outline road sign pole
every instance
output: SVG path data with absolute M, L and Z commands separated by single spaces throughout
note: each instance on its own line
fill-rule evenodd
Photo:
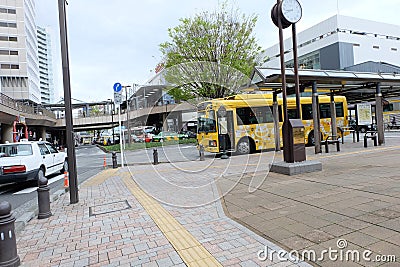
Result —
M 119 105 L 118 110 L 119 127 L 120 143 L 121 159 L 121 166 L 123 169 L 124 165 L 123 148 L 122 142 L 123 142 L 122 136 L 121 121 L 121 114 L 120 107 Z

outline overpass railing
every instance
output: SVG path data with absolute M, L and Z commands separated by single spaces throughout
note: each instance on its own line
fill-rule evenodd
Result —
M 40 106 L 41 105 L 32 106 L 13 99 L 10 97 L 2 93 L 0 93 L 0 104 L 7 107 L 23 113 L 27 113 L 37 115 L 42 115 L 50 117 L 55 119 L 56 117 L 54 113 Z

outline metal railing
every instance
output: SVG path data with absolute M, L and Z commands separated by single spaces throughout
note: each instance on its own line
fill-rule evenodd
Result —
M 23 102 L 15 100 L 8 96 L 2 93 L 0 93 L 0 105 L 2 105 L 17 111 L 24 113 L 37 115 L 41 115 L 49 117 L 55 119 L 56 117 L 54 113 L 46 109 L 39 105 L 33 105 L 33 106 Z

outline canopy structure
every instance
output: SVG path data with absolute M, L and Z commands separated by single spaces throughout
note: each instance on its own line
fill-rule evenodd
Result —
M 400 97 L 400 73 L 375 73 L 361 72 L 343 71 L 325 70 L 299 69 L 299 76 L 300 88 L 311 87 L 312 83 L 316 81 L 318 89 L 328 89 L 334 92 L 335 95 L 345 95 L 349 103 L 354 103 L 375 100 L 376 89 L 378 82 L 380 85 L 380 90 L 383 98 Z M 257 86 L 260 90 L 264 90 L 274 92 L 280 92 L 282 79 L 281 76 L 281 70 L 278 68 L 273 68 L 255 67 L 251 76 L 252 84 Z M 294 88 L 294 70 L 289 68 L 286 71 L 287 90 L 289 91 Z
M 342 95 L 346 97 L 348 103 L 353 104 L 361 102 L 368 102 L 375 101 L 375 120 L 377 125 L 378 141 L 379 145 L 384 144 L 383 103 L 385 98 L 389 98 L 400 97 L 400 73 L 377 73 L 346 71 L 302 69 L 298 71 L 300 92 L 306 88 L 311 87 L 312 91 L 313 105 L 313 119 L 316 126 L 319 122 L 318 113 L 318 93 L 322 92 L 331 94 L 331 109 L 332 137 L 336 140 L 337 134 L 334 95 Z M 281 69 L 277 68 L 254 67 L 251 77 L 251 84 L 246 87 L 252 90 L 267 91 L 274 93 L 274 97 L 282 91 L 282 78 Z M 287 95 L 294 94 L 295 77 L 293 69 L 288 68 L 285 72 L 286 82 L 286 91 Z M 315 153 L 320 153 L 319 126 L 314 128 L 315 148 Z

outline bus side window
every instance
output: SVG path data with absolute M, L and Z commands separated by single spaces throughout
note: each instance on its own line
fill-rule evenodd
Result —
M 287 110 L 288 112 L 288 118 L 290 119 L 294 119 L 298 118 L 297 115 L 297 110 L 295 109 L 289 109 Z
M 312 106 L 311 104 L 303 104 L 301 105 L 302 111 L 302 119 L 305 120 L 309 120 L 313 119 Z
M 336 117 L 344 117 L 343 104 L 342 102 L 337 102 L 335 103 L 336 111 Z
M 331 116 L 330 109 L 330 105 L 329 103 L 327 104 L 320 104 L 320 118 L 330 118 Z

